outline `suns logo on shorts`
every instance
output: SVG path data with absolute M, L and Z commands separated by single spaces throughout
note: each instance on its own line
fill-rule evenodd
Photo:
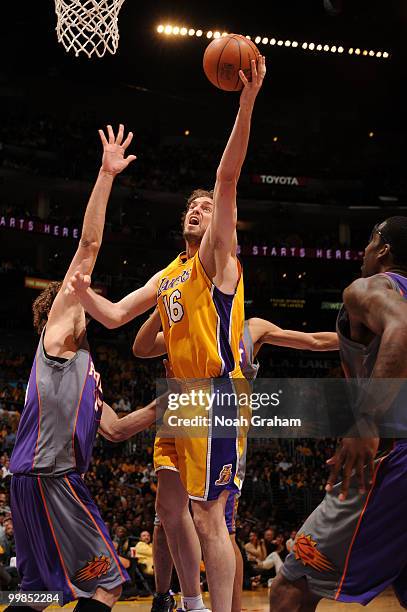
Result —
M 102 554 L 99 557 L 95 556 L 92 560 L 87 562 L 86 566 L 77 571 L 73 578 L 73 580 L 78 582 L 92 580 L 98 578 L 107 573 L 110 568 L 111 564 L 110 558 Z
M 296 538 L 293 548 L 296 560 L 300 561 L 305 566 L 309 566 L 316 570 L 321 572 L 334 570 L 334 567 L 323 553 L 319 552 L 317 548 L 317 543 L 312 539 L 311 535 L 306 535 L 301 532 Z
M 232 475 L 232 464 L 228 464 L 223 466 L 222 470 L 220 472 L 218 480 L 215 481 L 215 485 L 218 486 L 226 485 L 230 482 Z

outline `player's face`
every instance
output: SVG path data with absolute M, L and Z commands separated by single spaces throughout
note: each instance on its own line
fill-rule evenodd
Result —
M 213 210 L 213 199 L 206 197 L 199 197 L 191 202 L 185 218 L 183 234 L 186 241 L 201 241 L 211 221 Z
M 361 267 L 362 275 L 364 278 L 372 276 L 380 272 L 381 268 L 381 255 L 385 254 L 385 243 L 380 233 L 383 226 L 383 224 L 374 227 L 371 234 L 369 242 L 366 248 L 365 247 L 363 262 Z

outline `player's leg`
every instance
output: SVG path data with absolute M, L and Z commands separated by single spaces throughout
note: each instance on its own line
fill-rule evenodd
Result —
M 301 587 L 305 578 L 309 590 L 315 597 L 323 597 L 346 603 L 367 604 L 390 584 L 394 584 L 397 591 L 399 577 L 407 563 L 407 535 L 401 527 L 404 523 L 407 512 L 407 486 L 405 475 L 407 464 L 407 443 L 399 443 L 389 455 L 376 461 L 372 484 L 368 492 L 363 495 L 359 494 L 359 485 L 356 475 L 352 477 L 346 502 L 339 501 L 340 483 L 335 486 L 333 492 L 326 495 L 323 501 L 310 516 L 298 533 L 291 553 L 287 557 L 281 570 L 279 579 L 274 581 L 271 587 L 271 600 L 277 611 L 285 609 L 281 602 L 288 600 L 300 610 L 313 610 Z
M 192 501 L 193 515 L 195 525 L 202 547 L 213 612 L 230 612 L 232 604 L 233 587 L 236 565 L 235 552 L 228 531 L 225 520 L 225 507 L 230 491 L 223 491 L 215 501 Z
M 233 588 L 232 605 L 231 612 L 241 612 L 242 606 L 243 576 L 243 560 L 241 552 L 239 547 L 236 542 L 236 538 L 235 534 L 231 534 L 230 536 L 235 553 L 236 565 Z
M 407 609 L 407 564 L 393 585 L 395 593 L 400 604 L 403 608 Z
M 225 520 L 229 535 L 234 549 L 236 561 L 236 567 L 233 587 L 232 608 L 232 612 L 241 612 L 242 606 L 243 574 L 243 560 L 241 552 L 236 540 L 236 517 L 239 500 L 239 495 L 232 492 L 229 495 L 225 508 Z
M 154 523 L 153 546 L 153 558 L 156 592 L 154 595 L 151 612 L 171 612 L 177 606 L 174 598 L 170 592 L 172 574 L 173 570 L 173 563 L 166 536 L 163 526 L 157 514 Z
M 305 577 L 292 582 L 288 581 L 281 573 L 273 581 L 270 596 L 270 610 L 273 612 L 314 612 L 318 603 L 320 598 L 310 593 Z
M 60 559 L 64 575 L 72 594 L 72 598 L 78 598 L 77 609 L 81 611 L 105 612 L 113 606 L 120 597 L 123 584 L 129 580 L 129 576 L 121 564 L 108 531 L 101 517 L 100 513 L 80 475 L 72 473 L 58 479 L 39 479 L 39 488 L 47 519 Z
M 38 478 L 19 476 L 14 476 L 12 484 L 12 509 L 17 528 L 17 558 L 22 577 L 22 590 L 27 591 L 33 590 L 62 592 L 64 603 L 78 599 L 77 608 L 95 612 L 107 612 L 119 598 L 121 591 L 121 586 L 128 578 L 118 559 L 109 535 L 98 510 L 91 498 L 89 492 L 79 474 L 71 474 L 60 478 Z M 20 536 L 24 524 L 26 543 Z M 32 550 L 28 550 L 30 543 L 34 543 Z
M 89 610 L 91 605 L 93 606 L 92 609 L 95 610 L 94 603 L 98 602 L 111 609 L 119 599 L 122 593 L 122 587 L 121 585 L 111 589 L 97 588 L 95 594 L 91 597 L 92 603 L 90 601 L 86 609 Z M 107 612 L 100 606 L 99 606 L 100 612 Z M 88 599 L 84 601 L 89 601 Z
M 157 512 L 163 524 L 170 552 L 176 568 L 182 591 L 184 597 L 195 597 L 200 596 L 200 574 L 199 570 L 201 558 L 201 549 L 189 508 L 189 499 L 178 472 L 162 468 L 158 473 L 158 487 L 156 505 Z

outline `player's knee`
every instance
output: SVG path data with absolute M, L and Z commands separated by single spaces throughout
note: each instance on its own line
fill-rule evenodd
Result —
M 207 513 L 194 510 L 193 518 L 196 530 L 199 536 L 206 539 L 206 540 L 210 539 L 217 540 L 220 535 L 224 535 L 226 531 L 226 526 L 224 516 L 219 517 L 215 516 L 208 517 Z
M 160 528 L 163 529 L 163 525 L 171 526 L 177 519 L 177 508 L 176 504 L 172 504 L 167 500 L 165 496 L 162 496 L 157 499 L 156 506 L 156 510 L 157 514 L 160 518 Z
M 122 586 L 120 585 L 108 590 L 102 588 L 98 588 L 95 593 L 94 598 L 95 600 L 99 601 L 109 607 L 112 608 L 119 599 L 122 593 Z
M 111 597 L 114 601 L 115 604 L 119 599 L 122 594 L 122 586 L 120 585 L 109 591 Z
M 303 601 L 302 591 L 293 583 L 284 578 L 281 573 L 273 580 L 270 592 L 270 610 L 273 612 L 300 612 Z

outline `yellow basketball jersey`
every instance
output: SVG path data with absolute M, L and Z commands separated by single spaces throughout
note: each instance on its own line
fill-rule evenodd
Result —
M 244 301 L 243 278 L 241 267 L 238 261 L 240 277 L 234 295 L 223 294 L 209 279 L 201 263 L 197 252 L 194 257 L 188 259 L 185 253 L 180 254 L 164 271 L 158 285 L 157 299 L 168 355 L 176 378 L 184 379 L 210 378 L 223 376 L 237 378 L 243 377 L 238 363 L 240 359 L 239 342 L 243 334 L 244 318 Z

